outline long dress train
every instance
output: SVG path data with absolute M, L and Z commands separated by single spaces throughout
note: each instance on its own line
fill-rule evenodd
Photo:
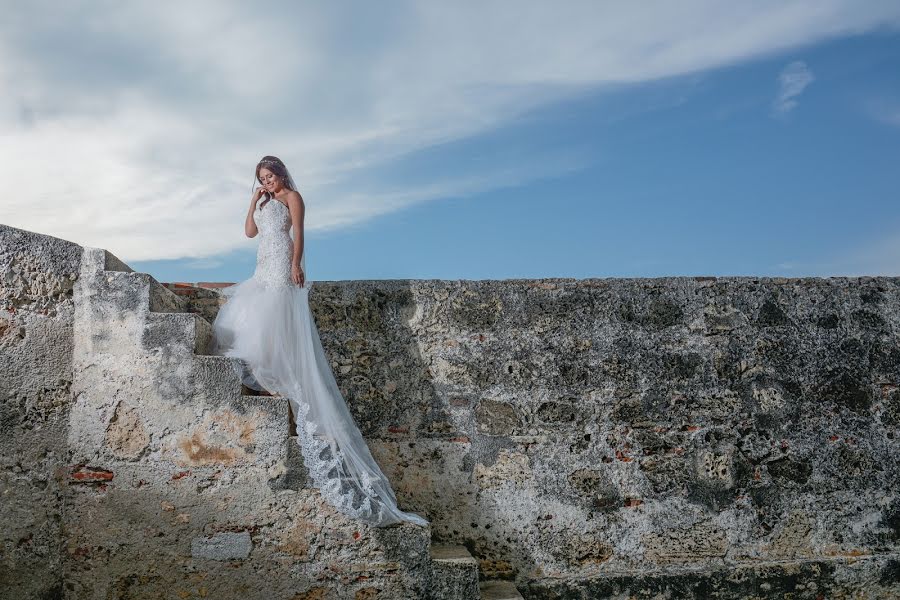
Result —
M 374 459 L 351 414 L 337 384 L 321 343 L 317 327 L 308 303 L 309 281 L 300 287 L 291 280 L 290 272 L 293 244 L 290 234 L 291 222 L 289 208 L 276 198 L 259 201 L 253 215 L 259 234 L 256 270 L 250 278 L 222 290 L 227 299 L 214 321 L 213 350 L 215 354 L 242 359 L 249 369 L 241 373 L 242 382 L 252 388 L 280 394 L 290 402 L 296 419 L 298 443 L 313 484 L 325 499 L 345 514 L 375 526 L 385 526 L 404 521 L 425 525 L 429 521 L 416 514 L 400 510 L 392 487 Z M 301 267 L 306 274 L 304 252 Z

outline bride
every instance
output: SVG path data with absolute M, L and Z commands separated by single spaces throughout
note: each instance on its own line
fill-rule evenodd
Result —
M 425 525 L 429 522 L 417 514 L 400 511 L 393 488 L 372 456 L 340 392 L 321 344 L 317 328 L 308 303 L 309 287 L 306 281 L 303 226 L 305 209 L 304 202 L 283 162 L 276 157 L 266 156 L 257 164 L 255 179 L 262 185 L 254 191 L 245 224 L 247 237 L 260 237 L 255 271 L 251 278 L 222 290 L 226 300 L 214 321 L 213 353 L 238 358 L 248 367 L 240 374 L 244 384 L 260 392 L 280 394 L 288 400 L 297 426 L 297 439 L 313 484 L 325 499 L 345 514 L 375 526 L 385 526 L 404 521 Z

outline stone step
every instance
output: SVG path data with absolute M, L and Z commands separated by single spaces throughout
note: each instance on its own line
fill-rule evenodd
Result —
M 465 600 L 476 599 L 480 598 L 478 563 L 465 546 L 445 544 L 432 544 L 430 548 L 431 568 L 431 584 L 432 598 L 443 600 Z
M 199 354 L 192 357 L 190 379 L 192 383 L 192 392 L 197 399 L 228 397 L 237 398 L 242 396 L 242 383 L 240 377 L 242 370 L 242 361 L 236 358 L 205 354 Z M 257 398 L 272 399 L 266 396 L 251 396 Z
M 269 486 L 275 491 L 287 489 L 298 491 L 304 488 L 310 487 L 309 472 L 305 465 L 296 435 L 289 435 L 285 443 L 284 454 L 284 467 L 276 478 L 269 481 Z
M 86 286 L 85 302 L 79 305 L 82 335 L 90 340 L 89 353 L 138 354 L 163 349 L 162 358 L 171 360 L 172 353 L 177 357 L 186 354 L 208 354 L 213 334 L 211 323 L 201 314 L 188 311 L 189 301 L 174 293 L 148 273 L 136 272 L 110 253 L 102 249 L 86 248 L 82 260 L 79 286 Z
M 299 443 L 299 437 L 295 434 L 288 435 L 288 446 L 286 454 L 288 458 L 288 468 L 296 473 L 304 473 L 303 479 L 307 479 L 307 473 Z M 329 448 L 323 448 L 322 451 L 323 458 L 327 460 L 331 457 L 331 452 Z M 328 441 L 328 437 L 322 434 L 316 433 L 313 437 L 320 440 Z M 341 480 L 350 482 L 352 486 L 353 478 L 348 476 L 341 476 Z M 310 487 L 313 482 L 306 480 L 302 487 Z M 251 396 L 254 398 L 263 398 L 256 396 Z M 300 476 L 295 478 L 299 480 Z
M 95 257 L 91 260 L 98 268 L 107 271 L 112 271 L 135 272 L 132 268 L 122 261 L 117 257 L 107 250 L 99 248 L 85 247 L 85 253 L 92 253 Z
M 285 461 L 288 438 L 288 406 L 283 403 L 274 403 L 258 397 L 219 397 L 192 398 L 186 391 L 162 397 L 152 391 L 146 396 L 123 400 L 112 394 L 104 401 L 94 403 L 113 411 L 114 417 L 110 424 L 97 419 L 98 411 L 89 406 L 76 405 L 72 412 L 71 423 L 77 427 L 78 434 L 69 437 L 84 451 L 72 454 L 72 461 L 104 465 L 119 472 L 147 469 L 168 469 L 168 463 L 185 470 L 212 466 L 254 472 L 258 477 L 269 480 L 277 476 Z M 152 437 L 145 432 L 155 432 Z
M 299 443 L 299 438 L 295 435 L 288 435 L 285 454 L 284 468 L 278 477 L 270 482 L 270 487 L 275 490 L 290 489 L 297 491 L 304 488 L 310 489 L 315 487 L 305 463 Z M 425 543 L 423 547 L 428 547 L 430 543 L 430 525 L 422 526 L 409 523 L 393 524 L 392 526 L 409 527 L 417 539 L 417 544 Z M 345 482 L 342 492 L 352 489 L 356 490 L 353 505 L 358 507 L 365 497 L 352 477 L 344 476 L 339 479 Z M 328 459 L 331 454 L 326 454 L 327 450 L 323 450 L 323 458 Z M 314 438 L 325 439 L 322 435 L 315 434 Z M 423 516 L 428 517 L 419 511 L 413 511 Z
M 139 353 L 162 348 L 169 349 L 179 354 L 190 353 L 206 353 L 212 336 L 212 327 L 202 316 L 188 313 L 184 309 L 186 303 L 159 283 L 148 274 L 129 271 L 103 271 L 87 276 L 92 279 L 88 284 L 92 289 L 90 300 L 79 308 L 85 313 L 82 323 L 94 333 L 84 330 L 84 334 L 90 336 L 92 353 Z
M 487 580 L 480 582 L 480 596 L 481 600 L 523 600 L 523 598 L 513 582 L 504 580 Z
M 229 467 L 256 468 L 273 474 L 285 460 L 285 449 L 288 441 L 287 406 L 281 403 L 273 403 L 257 397 L 208 398 L 202 401 L 192 400 L 188 403 L 173 407 L 164 414 L 148 416 L 155 431 L 167 431 L 166 445 L 171 451 L 171 459 L 180 464 L 191 465 L 217 464 Z
M 198 314 L 177 312 L 152 312 L 147 315 L 146 324 L 143 330 L 141 345 L 144 350 L 150 350 L 164 348 L 168 351 L 180 354 L 196 354 L 201 355 L 208 354 L 213 332 L 212 327 L 208 321 Z
M 187 312 L 187 301 L 183 298 L 170 290 L 165 286 L 150 275 L 145 273 L 135 273 L 139 278 L 146 281 L 149 288 L 149 307 L 151 312 Z
M 98 289 L 96 295 L 106 303 L 116 307 L 121 311 L 134 312 L 153 312 L 162 313 L 185 312 L 187 304 L 185 300 L 172 292 L 150 275 L 146 273 L 131 271 L 103 271 L 97 279 Z
M 186 311 L 199 314 L 207 319 L 210 323 L 214 322 L 220 308 L 225 301 L 217 290 L 234 285 L 229 283 L 209 283 L 201 282 L 195 285 L 186 283 L 164 283 L 165 287 L 185 300 Z

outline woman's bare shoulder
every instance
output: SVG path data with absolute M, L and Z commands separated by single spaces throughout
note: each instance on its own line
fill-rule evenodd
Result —
M 300 193 L 296 191 L 292 190 L 286 194 L 284 198 L 286 204 L 290 207 L 296 207 L 302 209 L 304 205 L 302 197 Z

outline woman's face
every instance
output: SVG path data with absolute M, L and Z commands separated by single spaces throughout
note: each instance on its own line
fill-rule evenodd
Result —
M 260 183 L 270 192 L 275 192 L 281 189 L 282 185 L 280 179 L 271 171 L 264 167 L 259 170 L 259 175 Z

